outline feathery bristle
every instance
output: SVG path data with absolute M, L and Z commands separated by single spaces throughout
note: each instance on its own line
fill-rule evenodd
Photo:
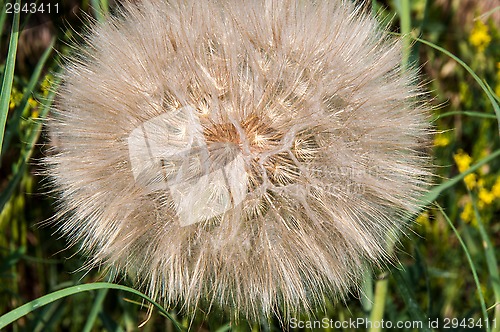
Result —
M 419 209 L 418 198 L 427 186 L 429 161 L 423 152 L 429 135 L 426 103 L 422 103 L 414 72 L 401 67 L 401 44 L 377 26 L 377 21 L 347 1 L 243 0 L 190 1 L 172 0 L 125 4 L 118 15 L 92 26 L 85 45 L 67 60 L 50 127 L 55 153 L 46 159 L 55 188 L 60 192 L 61 209 L 58 224 L 61 232 L 88 255 L 91 266 L 103 265 L 128 275 L 154 298 L 179 305 L 189 312 L 200 306 L 218 305 L 235 317 L 242 315 L 251 320 L 276 312 L 283 317 L 311 311 L 327 297 L 338 298 L 358 287 L 366 260 L 376 265 L 387 261 L 388 234 L 398 234 L 404 227 L 403 217 Z

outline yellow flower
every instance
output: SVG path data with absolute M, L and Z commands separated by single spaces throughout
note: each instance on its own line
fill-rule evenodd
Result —
M 472 162 L 472 159 L 467 153 L 460 149 L 453 157 L 457 165 L 458 169 L 461 173 L 465 172 L 470 166 Z M 464 181 L 468 189 L 472 189 L 477 186 L 476 185 L 477 178 L 476 174 L 473 173 L 469 174 L 464 177 Z
M 9 107 L 11 109 L 15 108 L 21 102 L 23 95 L 22 93 L 18 91 L 14 86 L 11 91 Z
M 464 177 L 464 181 L 468 189 L 473 189 L 476 185 L 476 174 L 472 173 Z
M 422 213 L 417 217 L 416 222 L 421 225 L 425 228 L 429 228 L 430 226 L 430 224 L 429 215 L 427 211 L 426 211 Z
M 500 177 L 498 177 L 495 183 L 492 188 L 491 192 L 495 197 L 496 198 L 500 198 Z
M 478 195 L 480 202 L 482 202 L 487 205 L 491 204 L 494 200 L 495 199 L 495 195 L 491 192 L 483 188 L 481 190 L 480 188 Z
M 471 202 L 468 202 L 465 206 L 461 214 L 460 213 L 460 217 L 464 222 L 474 224 L 472 225 L 476 224 L 476 220 L 474 211 L 473 206 Z
M 36 100 L 34 100 L 31 96 L 28 100 L 28 102 L 31 108 L 35 108 L 38 104 Z
M 435 136 L 434 142 L 434 146 L 439 147 L 443 147 L 447 146 L 450 142 L 450 139 L 445 135 L 443 134 L 439 134 Z
M 458 168 L 458 169 L 461 173 L 467 170 L 472 162 L 472 158 L 466 153 L 462 150 L 461 149 L 453 156 Z
M 474 25 L 474 26 L 469 37 L 469 43 L 475 47 L 479 53 L 483 53 L 490 43 L 492 38 L 489 34 L 488 30 L 488 26 L 483 23 L 482 21 L 478 20 Z
M 44 96 L 47 96 L 50 90 L 51 83 L 53 79 L 52 75 L 48 74 L 49 75 L 46 75 L 40 86 L 42 92 Z

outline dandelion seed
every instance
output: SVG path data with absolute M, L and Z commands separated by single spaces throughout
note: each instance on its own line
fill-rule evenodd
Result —
M 430 145 L 426 104 L 420 102 L 421 93 L 413 71 L 401 69 L 401 44 L 379 28 L 375 20 L 349 2 L 327 1 L 177 1 L 125 4 L 120 14 L 92 27 L 86 43 L 67 61 L 50 127 L 55 153 L 47 158 L 53 182 L 60 194 L 59 229 L 89 257 L 91 267 L 102 265 L 129 276 L 154 298 L 190 311 L 217 305 L 236 317 L 242 316 L 252 320 L 275 313 L 285 319 L 324 304 L 325 297 L 340 298 L 358 288 L 366 260 L 377 266 L 387 261 L 388 234 L 396 234 L 404 229 L 404 217 L 419 210 L 418 198 L 426 188 L 429 161 L 422 149 Z

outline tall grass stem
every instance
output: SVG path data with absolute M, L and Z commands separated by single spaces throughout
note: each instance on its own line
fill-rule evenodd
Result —
M 14 11 L 13 20 L 9 44 L 9 47 L 4 69 L 0 97 L 0 151 L 2 149 L 5 127 L 10 105 L 10 97 L 12 89 L 14 75 L 15 63 L 16 58 L 19 34 L 20 11 Z M 20 0 L 15 1 L 20 5 Z

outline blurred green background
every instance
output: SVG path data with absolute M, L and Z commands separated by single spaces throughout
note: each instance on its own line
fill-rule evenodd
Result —
M 423 321 L 423 327 L 392 328 L 392 330 L 430 331 L 428 322 L 439 320 L 437 331 L 444 330 L 448 318 L 448 331 L 500 331 L 500 284 L 497 259 L 500 246 L 500 148 L 499 140 L 500 52 L 500 2 L 495 0 L 388 0 L 384 1 L 358 1 L 394 32 L 404 34 L 408 49 L 404 61 L 418 68 L 435 107 L 431 119 L 436 131 L 431 152 L 436 168 L 436 185 L 428 197 L 433 201 L 411 224 L 406 236 L 396 246 L 395 254 L 401 263 L 367 276 L 364 287 L 366 297 L 351 296 L 346 302 L 328 305 L 325 312 L 319 309 L 315 319 L 321 321 L 324 317 L 338 322 L 370 317 L 374 321 Z M 114 7 L 114 3 L 101 0 L 62 0 L 58 1 L 37 1 L 46 11 L 19 16 L 20 27 L 11 39 L 14 16 L 6 14 L 5 1 L 0 2 L 0 72 L 2 79 L 2 94 L 0 98 L 0 124 L 6 121 L 0 163 L 0 316 L 52 292 L 76 285 L 107 280 L 99 271 L 83 271 L 84 259 L 59 236 L 54 227 L 46 224 L 54 214 L 54 202 L 48 182 L 40 173 L 39 159 L 47 153 L 48 138 L 43 129 L 43 122 L 53 98 L 54 73 L 58 70 L 61 56 L 70 52 L 69 38 L 78 40 L 87 14 L 101 21 Z M 91 291 L 79 291 L 30 312 L 4 328 L 8 331 L 175 331 L 175 321 L 188 330 L 211 331 L 237 330 L 241 331 L 282 330 L 279 320 L 263 321 L 259 324 L 240 323 L 231 325 L 221 314 L 200 312 L 194 317 L 184 317 L 174 308 L 166 308 L 173 315 L 171 320 L 139 297 L 124 290 L 104 289 Z M 374 326 L 361 328 L 321 326 L 314 329 L 320 331 L 391 330 Z M 485 326 L 486 315 L 492 323 L 496 319 L 496 326 Z M 292 331 L 311 330 L 290 325 Z M 469 65 L 472 74 L 459 62 Z M 421 38 L 428 43 L 417 42 L 414 37 Z M 91 8 L 101 8 L 104 15 L 99 13 Z

